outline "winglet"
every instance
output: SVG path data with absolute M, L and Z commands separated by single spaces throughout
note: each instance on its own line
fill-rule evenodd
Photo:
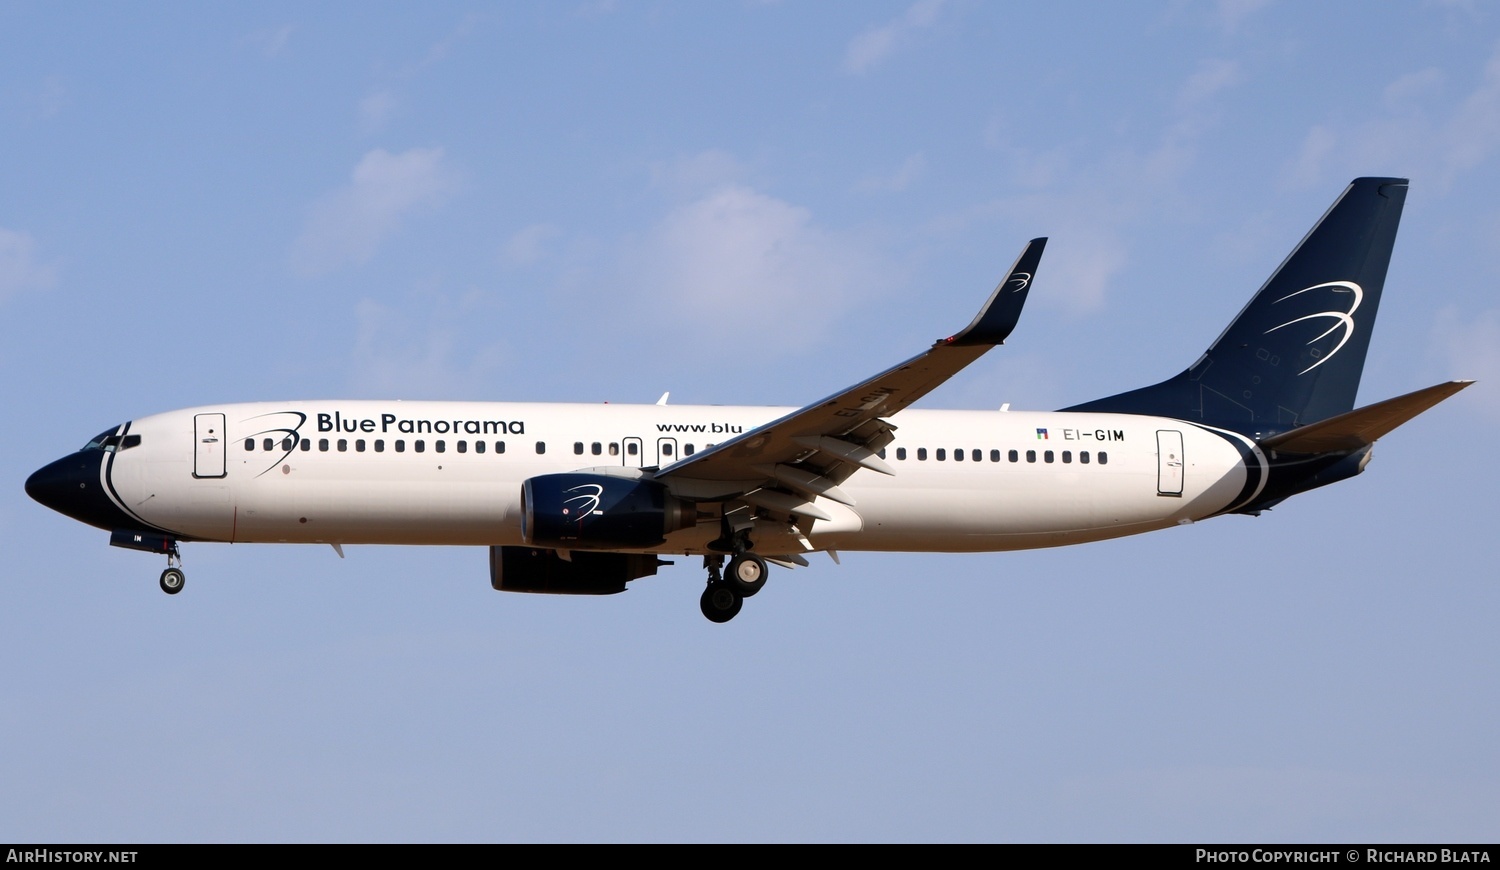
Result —
M 1029 243 L 974 320 L 962 332 L 936 343 L 940 345 L 1001 345 L 1016 326 L 1046 243 L 1047 238 L 1036 238 Z

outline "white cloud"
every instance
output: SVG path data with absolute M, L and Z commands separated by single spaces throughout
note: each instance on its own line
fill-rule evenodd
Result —
M 1426 100 L 1439 92 L 1446 78 L 1443 72 L 1435 68 L 1429 68 L 1420 71 L 1401 76 L 1387 86 L 1383 94 L 1384 101 L 1389 108 L 1396 110 L 1421 108 Z
M 44 289 L 53 285 L 56 279 L 54 267 L 37 261 L 35 240 L 30 234 L 0 228 L 0 303 L 14 293 L 31 289 Z
M 843 63 L 844 72 L 855 74 L 863 74 L 882 62 L 917 30 L 929 27 L 934 23 L 943 5 L 945 0 L 919 0 L 897 18 L 885 24 L 869 28 L 852 39 L 846 48 Z
M 1221 27 L 1227 32 L 1234 32 L 1244 20 L 1270 4 L 1271 0 L 1217 0 L 1216 9 Z
M 626 265 L 649 297 L 649 310 L 666 310 L 700 328 L 700 333 L 724 336 L 726 331 L 763 349 L 793 348 L 817 336 L 857 295 L 868 295 L 883 286 L 888 274 L 875 250 L 851 236 L 817 226 L 808 210 L 736 183 L 720 186 L 671 211 Z
M 361 129 L 368 133 L 378 132 L 384 128 L 394 113 L 398 105 L 398 100 L 395 94 L 387 89 L 371 93 L 360 100 L 358 107 Z
M 1453 400 L 1473 402 L 1489 418 L 1500 423 L 1500 391 L 1495 388 L 1500 382 L 1500 309 L 1490 309 L 1475 316 L 1462 316 L 1456 307 L 1450 306 L 1438 311 L 1432 335 L 1442 354 L 1446 355 L 1456 376 L 1480 381 Z
M 663 161 L 653 164 L 651 171 L 653 183 L 681 195 L 693 195 L 707 188 L 723 184 L 742 181 L 747 173 L 746 168 L 740 160 L 728 152 L 717 149 L 710 149 L 691 156 L 670 161 Z
M 998 217 L 1022 227 L 1041 228 L 1050 239 L 1042 270 L 1047 292 L 1032 296 L 1032 305 L 1059 307 L 1074 315 L 1089 314 L 1103 308 L 1114 277 L 1129 265 L 1128 247 L 1124 235 L 1143 206 L 1141 200 L 1116 195 L 1117 186 L 1089 184 L 1087 174 L 1070 175 L 1068 188 L 1049 187 L 996 199 L 940 220 L 932 228 L 940 234 L 952 233 L 975 221 L 989 221 Z M 1129 161 L 1132 169 L 1117 173 L 1122 177 L 1145 177 L 1148 160 L 1137 157 Z M 1112 172 L 1125 162 L 1122 158 L 1107 169 Z
M 1127 246 L 1115 228 L 1107 223 L 1094 221 L 1085 215 L 1057 213 L 1050 218 L 1038 215 L 1038 222 L 1051 228 L 1055 241 L 1049 242 L 1046 282 L 1049 292 L 1042 298 L 1057 300 L 1074 313 L 1088 313 L 1102 308 L 1113 279 L 1129 262 Z
M 1209 59 L 1200 63 L 1198 69 L 1190 75 L 1179 93 L 1179 107 L 1190 108 L 1205 101 L 1217 93 L 1242 81 L 1244 76 L 1237 62 L 1225 59 Z
M 1500 151 L 1500 44 L 1485 63 L 1473 88 L 1457 102 L 1439 103 L 1437 98 L 1453 76 L 1431 68 L 1397 77 L 1386 87 L 1383 94 L 1388 111 L 1385 115 L 1349 125 L 1319 124 L 1311 130 L 1297 159 L 1285 170 L 1286 181 L 1299 186 L 1327 183 L 1331 179 L 1383 173 L 1421 178 L 1441 188 L 1447 188 Z
M 1323 165 L 1333 153 L 1336 145 L 1336 134 L 1326 125 L 1317 125 L 1310 130 L 1305 138 L 1297 156 L 1288 172 L 1291 181 L 1294 185 L 1306 187 L 1313 186 L 1320 182 L 1324 176 Z
M 295 29 L 293 25 L 288 24 L 274 30 L 265 30 L 257 31 L 245 37 L 245 41 L 259 48 L 265 57 L 269 58 L 279 56 L 284 52 Z
M 927 164 L 924 154 L 918 153 L 907 158 L 895 172 L 887 176 L 867 178 L 859 183 L 858 189 L 866 191 L 889 192 L 899 192 L 907 189 L 925 174 Z
M 484 303 L 477 293 L 454 302 L 444 298 L 424 299 L 425 316 L 413 317 L 410 313 L 368 298 L 360 301 L 355 310 L 357 329 L 352 365 L 354 391 L 359 395 L 419 399 L 481 396 L 498 378 L 498 372 L 503 368 L 504 350 L 499 344 L 465 351 L 461 323 L 474 317 Z
M 547 245 L 561 234 L 559 229 L 551 223 L 539 223 L 524 228 L 511 236 L 503 246 L 501 256 L 504 263 L 515 266 L 531 265 L 544 257 Z
M 311 208 L 303 232 L 294 244 L 293 265 L 304 275 L 329 271 L 346 264 L 367 262 L 384 240 L 397 231 L 408 214 L 440 205 L 456 188 L 455 174 L 445 166 L 443 148 L 417 148 L 396 155 L 379 148 L 366 154 L 354 169 L 348 185 L 321 198 Z

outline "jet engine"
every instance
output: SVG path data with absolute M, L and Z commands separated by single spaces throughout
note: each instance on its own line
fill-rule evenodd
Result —
M 692 527 L 696 521 L 695 505 L 671 495 L 665 486 L 654 481 L 584 473 L 564 473 L 538 476 L 524 481 L 522 493 L 522 533 L 527 544 L 558 549 L 623 549 L 646 548 L 661 544 L 669 532 Z

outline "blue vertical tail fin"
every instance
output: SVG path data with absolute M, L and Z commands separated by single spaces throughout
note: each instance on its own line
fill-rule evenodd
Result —
M 1167 381 L 1064 409 L 1158 415 L 1218 425 L 1244 432 L 1286 429 L 1346 413 L 1353 408 L 1407 190 L 1407 179 L 1359 178 L 1354 180 L 1209 349 L 1189 368 Z

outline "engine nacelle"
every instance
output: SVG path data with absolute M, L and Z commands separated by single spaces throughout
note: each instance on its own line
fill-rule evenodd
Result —
M 562 559 L 555 550 L 531 547 L 491 546 L 490 551 L 490 575 L 493 588 L 500 591 L 554 594 L 599 595 L 612 594 L 625 591 L 627 581 L 656 574 L 658 565 L 664 564 L 653 554 L 571 551 L 568 559 Z
M 663 485 L 654 481 L 584 473 L 564 473 L 538 476 L 524 481 L 522 495 L 522 536 L 529 544 L 560 549 L 606 549 L 645 548 L 661 544 L 669 532 L 694 526 L 697 511 L 693 504 L 672 496 Z

